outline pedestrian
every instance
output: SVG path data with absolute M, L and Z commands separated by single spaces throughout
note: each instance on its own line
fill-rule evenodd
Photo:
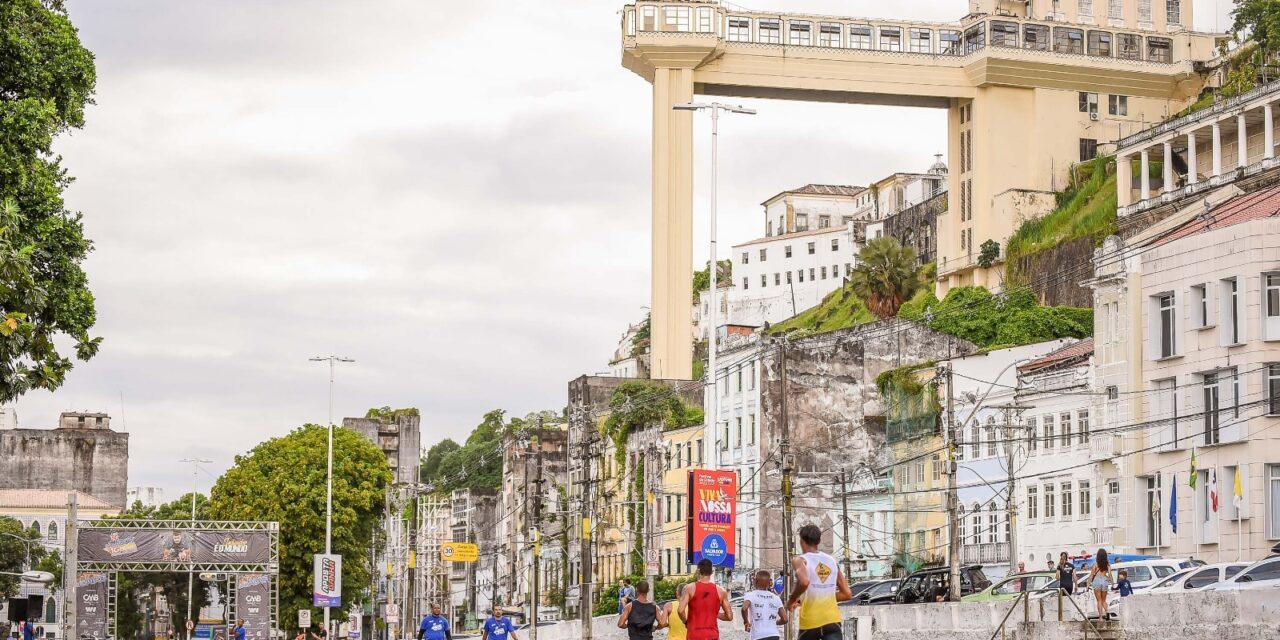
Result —
M 35 640 L 35 625 L 29 620 L 22 623 L 22 640 Z
M 235 640 L 245 640 L 246 636 L 245 621 L 242 619 L 238 621 L 238 622 L 234 630 L 234 636 Z M 24 640 L 30 640 L 29 638 Z
M 441 615 L 441 606 L 437 603 L 431 604 L 431 613 L 423 618 L 421 622 L 418 636 L 418 640 L 452 640 L 450 627 L 447 619 Z
M 776 578 L 773 583 L 773 591 L 781 597 L 783 595 L 785 587 L 785 571 L 779 571 Z
M 841 615 L 837 606 L 838 601 L 852 600 L 852 594 L 846 580 L 833 557 L 817 549 L 821 539 L 821 531 L 816 525 L 805 525 L 798 531 L 802 554 L 792 559 L 792 568 L 797 581 L 789 595 L 787 603 L 788 609 L 799 608 L 799 634 L 796 640 L 842 640 Z
M 1110 563 L 1105 549 L 1099 549 L 1096 556 L 1094 565 L 1088 577 L 1087 582 L 1090 586 L 1095 597 L 1099 619 L 1107 619 L 1109 615 L 1107 604 L 1107 596 L 1110 591 L 1111 582 L 1110 569 Z
M 719 640 L 718 620 L 732 621 L 733 617 L 728 595 L 724 588 L 712 583 L 713 565 L 709 559 L 703 558 L 697 563 L 697 581 L 681 592 L 678 614 L 687 628 L 687 640 Z
M 635 591 L 631 584 L 629 579 L 624 578 L 620 582 L 619 589 L 618 612 L 620 616 L 624 607 L 628 603 L 635 597 Z
M 1020 575 L 1021 574 L 1026 572 L 1026 568 L 1025 563 L 1020 561 L 1018 564 L 1017 571 Z
M 677 586 L 674 600 L 666 604 L 663 608 L 665 626 L 668 628 L 668 640 L 687 640 L 687 630 L 685 625 L 678 612 L 679 604 L 683 591 L 689 586 L 686 582 Z
M 1052 559 L 1048 560 L 1047 561 L 1047 567 L 1048 571 L 1052 572 L 1056 570 L 1056 566 L 1057 566 Z
M 1071 596 L 1074 592 L 1075 580 L 1075 566 L 1069 561 L 1067 552 L 1062 552 L 1059 559 L 1059 563 L 1056 569 L 1057 577 L 1060 587 L 1065 595 Z
M 502 609 L 498 606 L 494 606 L 492 612 L 492 616 L 485 620 L 482 629 L 482 640 L 517 640 L 517 636 L 511 619 L 505 617 Z
M 1118 573 L 1117 587 L 1122 598 L 1130 596 L 1133 594 L 1133 589 L 1131 583 L 1128 579 L 1127 570 L 1121 569 Z
M 742 609 L 745 630 L 750 634 L 750 640 L 778 640 L 781 636 L 779 624 L 785 625 L 788 619 L 786 609 L 779 595 L 772 591 L 770 573 L 764 569 L 755 573 L 753 581 L 754 590 L 745 594 Z
M 635 598 L 625 606 L 617 624 L 618 627 L 627 630 L 629 640 L 652 640 L 654 629 L 661 628 L 665 623 L 665 614 L 659 610 L 650 597 L 650 585 L 646 580 L 640 580 L 635 587 Z

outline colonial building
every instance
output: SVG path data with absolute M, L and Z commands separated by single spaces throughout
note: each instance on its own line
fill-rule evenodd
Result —
M 393 416 L 384 419 L 376 418 L 344 418 L 341 426 L 355 431 L 380 448 L 386 457 L 393 474 L 394 482 L 403 484 L 419 482 L 419 468 L 422 457 L 420 441 L 420 415 L 415 411 L 396 411 Z
M 706 466 L 706 436 L 704 426 L 698 425 L 684 428 L 662 431 L 661 436 L 661 486 L 655 497 L 661 552 L 659 559 L 659 572 L 664 576 L 676 576 L 690 574 L 693 568 L 688 565 L 686 536 L 687 528 L 686 523 L 690 510 L 688 491 L 688 473 L 693 469 Z

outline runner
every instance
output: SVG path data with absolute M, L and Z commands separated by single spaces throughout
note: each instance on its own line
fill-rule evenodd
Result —
M 418 640 L 452 640 L 451 632 L 448 620 L 441 615 L 441 608 L 439 604 L 433 603 L 431 606 L 431 614 L 422 619 L 418 636 Z
M 684 622 L 679 616 L 678 611 L 681 595 L 690 585 L 686 584 L 681 584 L 677 587 L 675 599 L 664 606 L 664 612 L 666 625 L 668 629 L 668 640 L 687 640 L 687 631 Z
M 815 525 L 805 525 L 798 530 L 802 554 L 792 559 L 793 570 L 796 575 L 796 584 L 788 600 L 788 609 L 799 608 L 799 634 L 796 640 L 842 640 L 841 625 L 841 616 L 836 603 L 852 599 L 852 594 L 846 580 L 833 557 L 818 550 L 822 531 Z
M 687 627 L 687 640 L 719 640 L 718 620 L 732 621 L 733 617 L 727 592 L 721 587 L 712 582 L 713 566 L 711 561 L 704 558 L 697 565 L 698 575 L 697 582 L 683 590 L 681 594 L 678 614 Z
M 482 640 L 518 640 L 511 619 L 505 617 L 501 608 L 497 606 L 493 606 L 493 615 L 485 621 L 482 630 Z
M 777 640 L 782 636 L 778 624 L 786 624 L 788 618 L 784 604 L 778 595 L 771 590 L 770 572 L 761 569 L 754 575 L 754 590 L 745 594 L 742 610 L 745 628 L 750 634 L 750 640 Z
M 629 640 L 652 640 L 654 630 L 661 628 L 665 625 L 665 615 L 653 602 L 649 595 L 649 582 L 642 580 L 635 585 L 635 598 L 626 604 L 616 626 L 627 630 Z

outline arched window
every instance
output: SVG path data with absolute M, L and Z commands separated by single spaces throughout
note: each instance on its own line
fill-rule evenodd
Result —
M 988 505 L 988 542 L 993 544 L 999 542 L 1000 530 L 998 523 L 998 519 L 999 515 L 997 509 L 997 505 L 993 502 Z
M 979 504 L 975 501 L 972 506 L 972 510 L 971 523 L 972 527 L 970 544 L 977 545 L 981 543 L 982 523 L 981 508 Z
M 988 416 L 986 423 L 987 455 L 993 457 L 998 455 L 997 442 L 997 434 L 995 428 L 995 420 L 994 416 Z
M 43 531 L 41 526 L 39 522 L 33 520 L 29 528 L 32 534 L 37 537 L 43 537 Z
M 977 425 L 971 428 L 969 436 L 970 442 L 970 450 L 971 458 L 976 459 L 981 456 L 981 441 L 979 431 Z
M 48 525 L 48 539 L 51 541 L 57 540 L 59 535 L 59 531 L 57 523 L 51 520 Z
M 52 598 L 46 599 L 45 620 L 46 624 L 51 624 L 57 622 L 57 616 L 56 599 Z

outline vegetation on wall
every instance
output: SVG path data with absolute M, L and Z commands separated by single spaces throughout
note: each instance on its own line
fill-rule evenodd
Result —
M 1067 190 L 1059 194 L 1055 210 L 1042 217 L 1025 221 L 1010 237 L 1006 245 L 1006 282 L 1011 285 L 1024 284 L 1030 276 L 1020 272 L 1019 259 L 1074 239 L 1089 237 L 1098 245 L 1107 236 L 1116 233 L 1117 182 L 1114 173 L 1114 163 L 1110 157 L 1100 157 L 1087 164 L 1080 165 L 1074 173 L 1072 183 Z
M 710 260 L 703 269 L 694 272 L 693 277 L 693 302 L 697 303 L 701 292 L 709 290 L 710 286 Z M 717 273 L 718 287 L 728 286 L 732 281 L 732 260 L 720 260 L 716 262 L 719 266 Z
M 771 326 L 769 331 L 771 335 L 823 333 L 867 323 L 874 321 L 875 317 L 867 308 L 862 299 L 847 284 L 827 295 L 819 304 L 784 321 Z
M 651 313 L 646 313 L 645 317 L 632 338 L 630 356 L 637 357 L 645 352 L 649 348 L 651 333 Z
M 414 407 L 395 409 L 388 406 L 376 408 L 371 408 L 366 412 L 365 419 L 373 419 L 383 424 L 390 424 L 397 423 L 403 417 L 411 416 L 414 417 L 420 417 L 420 413 L 418 409 Z
M 1024 345 L 1065 337 L 1084 338 L 1093 334 L 1092 309 L 1084 308 L 1041 306 L 1033 293 L 1023 288 L 1016 288 L 1007 293 L 995 295 L 981 287 L 954 287 L 941 302 L 930 291 L 903 305 L 899 315 L 904 318 L 919 322 L 934 329 L 969 341 L 983 348 L 990 349 Z
M 625 460 L 627 436 L 634 431 L 661 424 L 666 429 L 674 429 L 703 424 L 704 412 L 701 407 L 686 404 L 679 394 L 664 384 L 650 380 L 627 380 L 615 389 L 609 400 L 609 415 L 602 425 L 602 435 L 608 436 L 614 444 L 615 459 L 621 464 Z

